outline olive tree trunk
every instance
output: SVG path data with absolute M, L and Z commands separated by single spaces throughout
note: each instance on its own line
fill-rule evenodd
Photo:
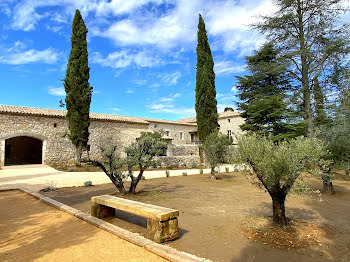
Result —
M 286 226 L 287 224 L 287 220 L 285 214 L 285 196 L 278 196 L 278 195 L 272 197 L 273 216 L 273 222 L 278 225 L 282 226 Z
M 216 180 L 217 178 L 215 172 L 215 167 L 211 167 L 211 178 L 212 180 Z
M 131 194 L 135 194 L 136 192 L 136 188 L 139 182 L 142 178 L 144 170 L 142 167 L 140 167 L 140 171 L 137 177 L 134 177 L 131 172 L 131 175 L 129 171 L 129 173 L 130 179 L 131 177 L 131 182 L 130 187 L 128 193 Z

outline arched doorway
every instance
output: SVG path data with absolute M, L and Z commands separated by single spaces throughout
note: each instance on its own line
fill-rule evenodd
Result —
M 42 164 L 43 145 L 43 141 L 39 139 L 33 137 L 25 136 L 17 136 L 5 140 L 5 166 L 12 165 L 36 164 Z

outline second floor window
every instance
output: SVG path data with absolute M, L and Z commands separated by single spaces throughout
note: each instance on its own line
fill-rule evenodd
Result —
M 179 135 L 179 139 L 182 140 L 184 139 L 184 135 L 183 132 L 180 132 Z
M 165 131 L 165 135 L 168 136 L 170 136 L 170 131 Z

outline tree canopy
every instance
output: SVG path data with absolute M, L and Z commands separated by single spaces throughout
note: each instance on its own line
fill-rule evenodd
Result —
M 209 45 L 204 21 L 201 15 L 199 15 L 198 31 L 197 58 L 196 85 L 196 101 L 195 106 L 197 122 L 198 134 L 200 140 L 204 142 L 207 136 L 211 133 L 217 131 L 218 127 L 218 122 L 217 105 L 215 83 L 215 78 L 213 56 L 212 58 L 211 50 Z
M 260 181 L 255 184 L 263 188 L 268 192 L 272 199 L 273 205 L 273 221 L 280 225 L 287 225 L 287 220 L 285 214 L 285 202 L 286 196 L 290 193 L 293 188 L 300 192 L 306 188 L 306 184 L 299 179 L 302 172 L 313 171 L 319 162 L 327 153 L 325 146 L 321 140 L 314 138 L 298 137 L 289 141 L 282 141 L 277 144 L 272 140 L 266 137 L 261 137 L 255 134 L 250 135 L 244 135 L 238 138 L 238 145 L 235 156 L 235 160 L 240 163 L 246 163 L 251 170 L 247 173 Z
M 89 136 L 89 132 L 90 118 L 89 118 L 92 89 L 89 83 L 89 73 L 87 43 L 86 36 L 88 31 L 79 10 L 76 10 L 72 26 L 71 45 L 71 49 L 68 62 L 64 84 L 66 95 L 65 101 L 66 103 L 67 113 L 66 118 L 68 122 L 69 133 L 68 136 L 76 148 L 76 161 L 80 166 L 82 149 L 87 147 Z
M 247 68 L 250 74 L 245 76 L 240 76 L 236 77 L 238 81 L 237 86 L 238 92 L 238 96 L 241 102 L 238 102 L 238 109 L 242 111 L 241 116 L 245 119 L 245 123 L 241 126 L 241 130 L 253 132 L 262 135 L 269 135 L 273 136 L 275 140 L 279 140 L 292 137 L 297 135 L 291 127 L 291 123 L 288 123 L 287 95 L 291 88 L 287 72 L 288 63 L 279 56 L 280 51 L 275 49 L 272 43 L 267 43 L 259 50 L 254 53 L 254 55 L 246 57 Z
M 316 80 L 322 80 L 323 83 L 327 82 L 335 64 L 344 59 L 349 53 L 349 30 L 347 25 L 342 23 L 338 16 L 345 10 L 341 3 L 345 2 L 341 0 L 277 0 L 273 2 L 278 6 L 278 11 L 270 16 L 263 16 L 261 22 L 253 26 L 266 35 L 269 41 L 273 41 L 281 51 L 281 54 L 290 61 L 291 65 L 288 70 L 294 79 L 294 92 L 297 97 L 301 96 L 301 101 L 296 100 L 305 124 L 305 129 L 304 134 L 309 136 L 314 133 L 312 89 L 312 83 Z

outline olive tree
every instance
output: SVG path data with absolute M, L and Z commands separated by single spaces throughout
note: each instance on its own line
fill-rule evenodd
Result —
M 211 169 L 211 179 L 216 180 L 215 169 L 218 165 L 224 163 L 228 160 L 228 156 L 230 155 L 229 145 L 231 144 L 230 141 L 229 137 L 225 135 L 222 135 L 216 132 L 215 132 L 208 135 L 203 145 L 203 149 L 205 154 L 205 157 Z
M 86 161 L 90 164 L 101 168 L 111 181 L 122 194 L 126 194 L 127 192 L 124 186 L 124 182 L 127 178 L 127 176 L 121 169 L 125 161 L 119 156 L 116 145 L 109 144 L 105 144 L 100 146 L 101 153 L 103 162 L 92 160 Z
M 327 153 L 324 145 L 319 139 L 312 137 L 308 138 L 304 137 L 298 137 L 289 141 L 283 141 L 277 144 L 267 137 L 261 137 L 254 135 L 245 135 L 238 138 L 238 146 L 235 152 L 235 160 L 247 164 L 251 172 L 246 172 L 256 179 L 254 184 L 266 189 L 272 199 L 273 217 L 273 222 L 279 225 L 283 226 L 287 225 L 287 220 L 285 214 L 285 203 L 286 197 L 293 189 L 303 193 L 307 187 L 303 180 L 300 176 L 302 172 L 309 172 L 315 175 L 319 173 L 316 166 Z
M 118 150 L 118 146 L 110 144 L 100 146 L 103 162 L 93 160 L 85 161 L 93 165 L 100 167 L 116 187 L 123 195 L 128 193 L 133 194 L 136 192 L 136 188 L 143 175 L 144 171 L 149 167 L 156 164 L 155 157 L 161 155 L 168 145 L 162 138 L 162 134 L 158 132 L 142 132 L 140 137 L 130 145 L 124 148 L 126 155 L 124 159 L 119 156 Z M 125 188 L 124 183 L 130 176 L 131 182 L 128 192 Z M 132 169 L 135 165 L 139 167 L 139 174 L 136 176 L 133 175 Z M 128 172 L 122 171 L 122 167 L 126 164 Z
M 156 165 L 155 157 L 160 156 L 164 151 L 167 147 L 167 143 L 162 139 L 162 134 L 159 132 L 142 132 L 140 137 L 133 143 L 125 148 L 126 158 L 126 162 L 129 171 L 128 174 L 131 180 L 130 188 L 129 189 L 129 193 L 133 194 L 136 192 L 136 188 L 139 182 L 142 178 L 144 171 L 151 166 Z M 137 176 L 133 176 L 132 169 L 136 165 L 139 169 L 139 173 Z

